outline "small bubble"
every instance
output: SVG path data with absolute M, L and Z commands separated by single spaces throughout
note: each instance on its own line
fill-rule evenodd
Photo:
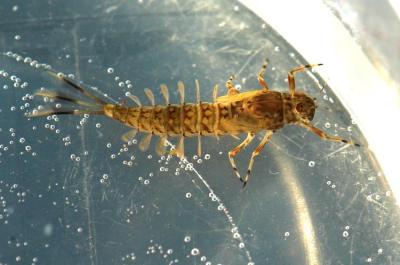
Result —
M 110 74 L 114 73 L 114 69 L 110 67 L 110 68 L 107 69 L 107 73 Z
M 19 35 L 15 35 L 14 39 L 17 40 L 21 40 L 21 36 Z
M 200 253 L 199 249 L 195 248 L 194 247 L 191 251 L 191 255 L 196 256 L 200 254 Z
M 119 84 L 119 87 L 124 87 L 125 85 L 125 83 L 123 82 L 119 82 L 118 86 Z
M 83 228 L 79 227 L 78 226 L 77 231 L 78 233 L 82 233 L 83 232 Z
M 239 6 L 235 5 L 234 7 L 234 11 L 237 11 L 235 12 L 239 11 Z
M 325 128 L 331 128 L 331 124 L 328 122 L 326 123 L 325 124 Z
M 239 248 L 244 248 L 245 246 L 246 245 L 242 242 L 239 243 Z
M 329 186 L 333 183 L 329 180 L 326 182 L 328 186 Z
M 96 128 L 100 128 L 101 126 L 101 124 L 100 123 L 96 123 L 95 127 L 96 125 Z
M 342 233 L 343 237 L 347 238 L 349 236 L 349 232 L 347 231 L 343 231 L 343 235 Z
M 184 241 L 186 243 L 190 242 L 191 241 L 191 237 L 189 236 L 185 236 Z
M 210 154 L 205 154 L 204 159 L 209 160 L 210 158 Z
M 285 237 L 289 237 L 290 235 L 290 233 L 289 232 L 285 232 L 284 235 Z
M 146 185 L 148 185 L 150 182 L 150 180 L 146 179 L 146 181 L 145 179 L 143 183 Z
M 279 46 L 275 46 L 274 50 L 275 52 L 279 52 L 280 50 Z
M 18 10 L 18 6 L 16 5 L 15 4 L 12 8 L 12 11 L 15 12 Z
M 308 165 L 310 166 L 308 167 L 314 167 L 315 166 L 315 162 L 313 161 L 309 161 Z
M 185 197 L 187 198 L 191 198 L 192 196 L 192 194 L 188 192 L 189 193 L 186 193 Z

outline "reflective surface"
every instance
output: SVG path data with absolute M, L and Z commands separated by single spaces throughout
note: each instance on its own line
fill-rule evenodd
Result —
M 195 157 L 197 143 L 193 138 L 186 141 L 187 162 L 181 162 L 177 158 L 157 157 L 153 145 L 148 152 L 140 153 L 136 142 L 126 146 L 119 137 L 129 129 L 105 117 L 88 117 L 68 116 L 28 119 L 23 114 L 44 102 L 38 99 L 30 100 L 31 95 L 39 88 L 68 89 L 39 69 L 48 65 L 96 88 L 117 102 L 123 100 L 127 91 L 137 95 L 146 103 L 143 88 L 152 87 L 158 103 L 163 102 L 158 86 L 165 82 L 171 91 L 171 101 L 178 102 L 176 84 L 179 79 L 186 83 L 186 102 L 195 102 L 194 80 L 199 79 L 203 101 L 211 101 L 213 84 L 220 84 L 220 94 L 225 94 L 224 82 L 232 73 L 237 76 L 236 82 L 244 90 L 259 88 L 256 77 L 265 56 L 271 61 L 265 78 L 270 87 L 283 91 L 287 89 L 286 71 L 306 62 L 269 26 L 239 5 L 232 5 L 231 1 L 166 1 L 162 3 L 143 1 L 125 3 L 111 2 L 54 1 L 40 4 L 8 4 L 1 7 L 1 41 L 6 55 L 0 57 L 1 78 L 0 147 L 1 174 L 0 183 L 0 263 L 7 264 L 169 264 L 363 264 L 370 262 L 389 264 L 398 262 L 398 217 L 391 193 L 373 157 L 366 148 L 357 148 L 324 141 L 298 127 L 289 126 L 277 132 L 255 163 L 253 175 L 245 190 L 234 176 L 226 154 L 240 142 L 230 137 L 203 139 L 203 157 Z M 315 74 L 309 72 L 296 77 L 297 87 L 317 97 L 320 106 L 314 120 L 316 125 L 330 133 L 364 142 L 356 126 L 328 86 Z M 238 169 L 245 170 L 253 145 L 237 156 Z

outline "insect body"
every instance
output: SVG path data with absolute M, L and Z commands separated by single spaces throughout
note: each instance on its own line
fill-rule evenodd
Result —
M 235 136 L 242 133 L 247 133 L 245 140 L 228 153 L 230 163 L 237 176 L 245 186 L 250 176 L 255 158 L 269 141 L 275 131 L 289 124 L 296 124 L 306 128 L 323 139 L 352 144 L 358 146 L 360 145 L 338 137 L 329 135 L 311 124 L 316 108 L 314 100 L 306 94 L 295 90 L 295 74 L 304 70 L 319 65 L 309 65 L 301 66 L 292 70 L 288 73 L 289 91 L 284 93 L 270 90 L 263 77 L 267 64 L 266 62 L 257 76 L 261 89 L 244 92 L 239 92 L 233 85 L 233 75 L 226 83 L 228 93 L 224 96 L 217 97 L 217 86 L 214 87 L 213 102 L 201 102 L 199 84 L 196 79 L 196 103 L 185 103 L 185 91 L 184 84 L 179 80 L 178 89 L 180 96 L 180 104 L 170 104 L 167 85 L 161 85 L 161 91 L 165 101 L 165 105 L 156 105 L 154 95 L 150 89 L 144 89 L 151 105 L 144 107 L 135 95 L 128 95 L 138 106 L 130 107 L 120 104 L 110 104 L 91 94 L 81 85 L 62 75 L 50 72 L 85 96 L 89 101 L 80 100 L 67 94 L 45 90 L 38 91 L 36 95 L 74 103 L 79 109 L 69 109 L 65 107 L 36 111 L 27 115 L 31 117 L 58 114 L 95 114 L 104 115 L 119 121 L 133 129 L 121 137 L 126 141 L 131 139 L 139 132 L 148 133 L 138 145 L 141 150 L 147 150 L 153 135 L 159 136 L 160 140 L 156 147 L 157 154 L 165 153 L 165 142 L 168 137 L 179 137 L 179 142 L 173 153 L 180 157 L 184 157 L 184 137 L 198 137 L 198 154 L 201 155 L 201 136 L 215 136 L 230 135 Z M 254 139 L 258 132 L 265 132 L 261 141 L 252 154 L 245 177 L 240 176 L 233 158 Z

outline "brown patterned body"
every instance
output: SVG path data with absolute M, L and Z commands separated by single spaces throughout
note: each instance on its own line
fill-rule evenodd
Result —
M 227 101 L 224 97 L 217 98 L 215 103 L 204 102 L 197 104 L 171 104 L 167 106 L 156 105 L 156 106 L 125 107 L 118 105 L 105 105 L 105 112 L 106 115 L 121 122 L 126 125 L 136 129 L 140 132 L 145 132 L 160 136 L 183 136 L 188 137 L 200 135 L 209 136 L 216 136 L 230 134 L 236 135 L 236 134 L 252 132 L 256 133 L 263 130 L 276 130 L 282 127 L 286 124 L 296 121 L 295 115 L 292 115 L 293 107 L 289 94 L 275 91 L 262 91 L 258 90 L 241 93 L 236 97 L 231 95 Z

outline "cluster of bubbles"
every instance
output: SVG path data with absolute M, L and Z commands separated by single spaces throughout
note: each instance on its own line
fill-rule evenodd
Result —
M 121 261 L 124 262 L 134 262 L 136 260 L 136 256 L 135 253 L 132 252 L 125 255 L 126 256 L 121 257 Z
M 9 145 L 8 145 L 4 143 L 0 144 L 0 156 L 9 151 L 10 149 L 9 147 L 18 143 L 22 145 L 24 150 L 20 152 L 20 155 L 25 155 L 23 154 L 29 153 L 33 156 L 37 156 L 36 152 L 32 152 L 32 148 L 31 145 L 27 144 L 26 140 L 23 136 L 18 139 L 16 132 L 17 131 L 13 128 L 9 128 L 10 138 L 11 138 L 8 142 Z M 0 162 L 1 164 L 1 160 Z
M 329 179 L 326 183 L 327 185 L 333 189 L 337 188 L 336 187 L 336 184 L 335 184 L 330 180 Z
M 166 264 L 170 264 L 170 265 L 179 263 L 179 259 L 172 257 L 174 253 L 174 251 L 172 248 L 164 249 L 164 247 L 160 244 L 156 243 L 152 240 L 150 240 L 150 244 L 147 249 L 146 252 L 147 255 L 160 255 L 162 258 L 167 259 L 170 261 Z
M 115 76 L 114 79 L 118 84 L 118 86 L 122 88 L 126 87 L 128 89 L 132 89 L 133 87 L 131 83 L 133 83 L 129 80 L 121 81 L 121 78 L 119 76 Z M 114 69 L 111 67 L 109 67 L 106 72 L 109 74 L 114 74 Z M 128 91 L 127 93 L 129 93 Z
M 17 53 L 11 52 L 13 51 L 9 51 L 2 54 L 13 59 L 14 59 L 18 62 L 22 62 L 31 66 L 32 67 L 39 69 L 51 70 L 51 66 L 47 64 L 41 63 L 37 62 L 39 61 L 34 60 L 30 57 L 25 57 Z

